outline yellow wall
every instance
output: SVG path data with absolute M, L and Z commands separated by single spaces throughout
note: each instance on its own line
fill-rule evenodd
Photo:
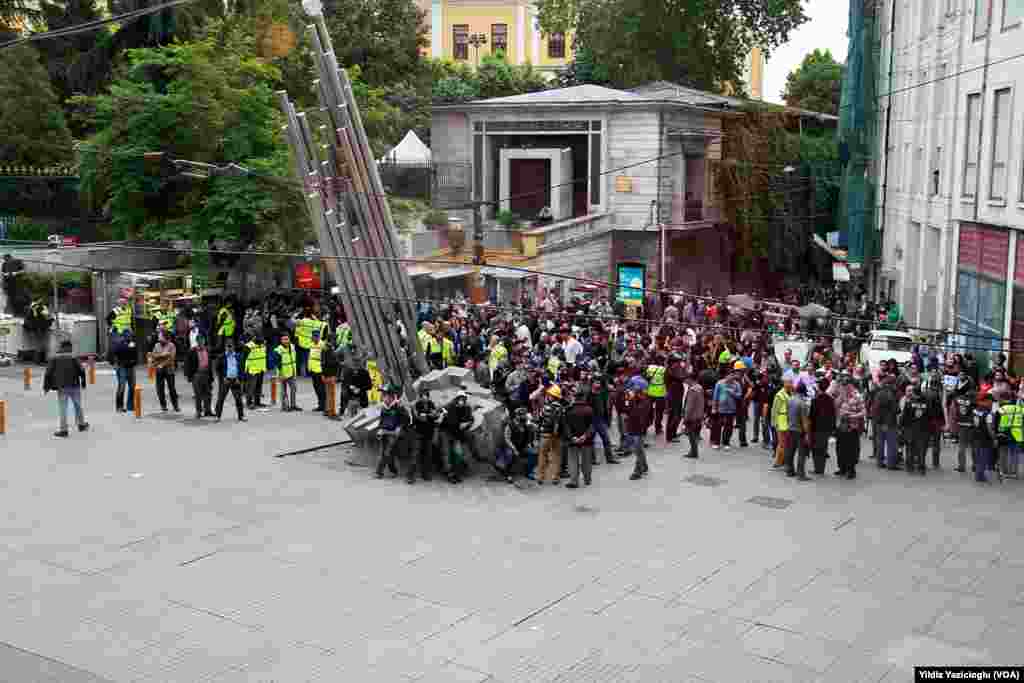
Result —
M 453 37 L 452 26 L 460 24 L 468 24 L 470 34 L 481 33 L 486 34 L 488 43 L 479 48 L 480 57 L 491 54 L 493 47 L 491 43 L 491 25 L 503 23 L 507 25 L 507 46 L 506 57 L 510 63 L 519 63 L 517 51 L 516 19 L 517 9 L 516 5 L 510 3 L 504 6 L 491 6 L 453 5 L 445 3 L 443 9 L 444 28 L 441 34 L 443 54 L 447 58 L 453 58 Z M 477 51 L 470 45 L 468 49 L 468 63 L 475 64 Z M 524 61 L 529 58 L 529 40 L 527 40 L 527 51 Z

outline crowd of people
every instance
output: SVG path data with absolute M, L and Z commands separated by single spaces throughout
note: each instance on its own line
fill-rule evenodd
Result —
M 591 484 L 595 465 L 633 458 L 632 480 L 650 475 L 646 454 L 652 438 L 674 444 L 686 439 L 686 457 L 700 458 L 702 444 L 724 451 L 757 443 L 771 454 L 771 466 L 802 482 L 824 474 L 834 454 L 836 476 L 855 479 L 864 435 L 870 436 L 870 454 L 879 467 L 924 474 L 930 449 L 932 469 L 940 467 L 943 438 L 957 445 L 957 471 L 971 469 L 980 482 L 990 475 L 1015 477 L 1024 431 L 1024 386 L 1008 373 L 1005 355 L 997 358 L 982 377 L 971 353 L 952 353 L 944 346 L 915 346 L 911 362 L 899 367 L 893 360 L 867 369 L 858 356 L 861 335 L 887 317 L 864 304 L 843 322 L 801 320 L 796 314 L 771 318 L 767 306 L 732 307 L 723 300 L 676 297 L 643 308 L 657 319 L 628 319 L 617 301 L 575 298 L 564 304 L 551 295 L 531 306 L 525 301 L 514 307 L 473 305 L 460 298 L 442 302 L 420 301 L 416 306 L 418 331 L 399 330 L 409 351 L 414 337 L 430 369 L 464 367 L 506 407 L 505 426 L 492 463 L 496 478 L 575 487 Z M 145 348 L 157 373 L 157 394 L 163 409 L 180 407 L 173 379 L 181 358 L 195 397 L 196 417 L 221 417 L 226 396 L 232 394 L 240 421 L 246 410 L 265 405 L 265 375 L 274 375 L 281 386 L 281 411 L 298 410 L 295 377 L 310 376 L 318 412 L 325 412 L 324 377 L 336 379 L 341 411 L 350 413 L 373 402 L 381 405 L 379 477 L 396 476 L 404 463 L 409 483 L 438 473 L 457 484 L 480 453 L 466 394 L 437 406 L 426 389 L 409 402 L 402 387 L 386 382 L 370 351 L 357 346 L 337 296 L 277 293 L 246 305 L 231 298 L 217 304 L 164 312 Z M 139 360 L 126 302 L 111 314 L 112 359 L 118 371 L 117 409 L 131 411 L 134 366 Z M 776 342 L 786 336 L 800 335 L 813 341 L 804 359 L 774 352 Z

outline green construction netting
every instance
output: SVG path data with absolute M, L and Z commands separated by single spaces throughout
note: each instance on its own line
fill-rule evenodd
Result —
M 845 164 L 842 175 L 837 228 L 848 245 L 848 262 L 861 264 L 869 263 L 879 255 L 880 247 L 875 222 L 875 181 L 869 176 L 877 131 L 876 82 L 878 62 L 878 18 L 875 13 L 875 0 L 849 0 L 849 47 L 846 73 L 842 88 L 839 131 L 841 158 Z

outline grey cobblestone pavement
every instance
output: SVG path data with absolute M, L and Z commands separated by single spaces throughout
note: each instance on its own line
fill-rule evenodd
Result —
M 631 483 L 629 464 L 597 467 L 594 486 L 571 492 L 551 487 L 520 489 L 475 478 L 460 486 L 373 480 L 366 469 L 347 466 L 345 447 L 282 459 L 273 455 L 345 437 L 337 426 L 311 414 L 256 413 L 242 426 L 226 406 L 224 422 L 199 424 L 160 416 L 151 385 L 140 372 L 147 416 L 114 415 L 111 376 L 101 368 L 97 385 L 86 392 L 91 432 L 55 440 L 55 402 L 38 388 L 24 392 L 17 368 L 0 372 L 0 398 L 8 401 L 8 434 L 0 438 L 4 472 L 0 502 L 0 681 L 40 681 L 268 681 L 564 683 L 717 681 L 910 681 L 914 664 L 1020 664 L 1024 629 L 1024 528 L 1020 481 L 981 486 L 949 469 L 952 453 L 944 453 L 946 469 L 916 478 L 863 465 L 855 482 L 828 476 L 803 484 L 771 470 L 761 448 L 705 451 L 697 462 L 681 458 L 682 448 L 656 443 L 648 479 Z M 784 508 L 754 503 L 756 496 L 792 502 Z M 300 387 L 300 405 L 312 406 L 309 384 Z M 693 476 L 722 480 L 711 487 Z M 182 387 L 187 415 L 191 390 Z

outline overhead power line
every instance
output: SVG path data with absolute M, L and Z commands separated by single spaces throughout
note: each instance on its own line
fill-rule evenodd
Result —
M 108 25 L 118 23 L 127 23 L 136 19 L 174 7 L 194 2 L 197 0 L 172 0 L 172 1 L 103 19 L 90 21 L 51 31 L 32 34 L 8 41 L 0 44 L 0 49 L 7 48 L 26 43 L 55 38 L 61 38 L 93 31 Z

